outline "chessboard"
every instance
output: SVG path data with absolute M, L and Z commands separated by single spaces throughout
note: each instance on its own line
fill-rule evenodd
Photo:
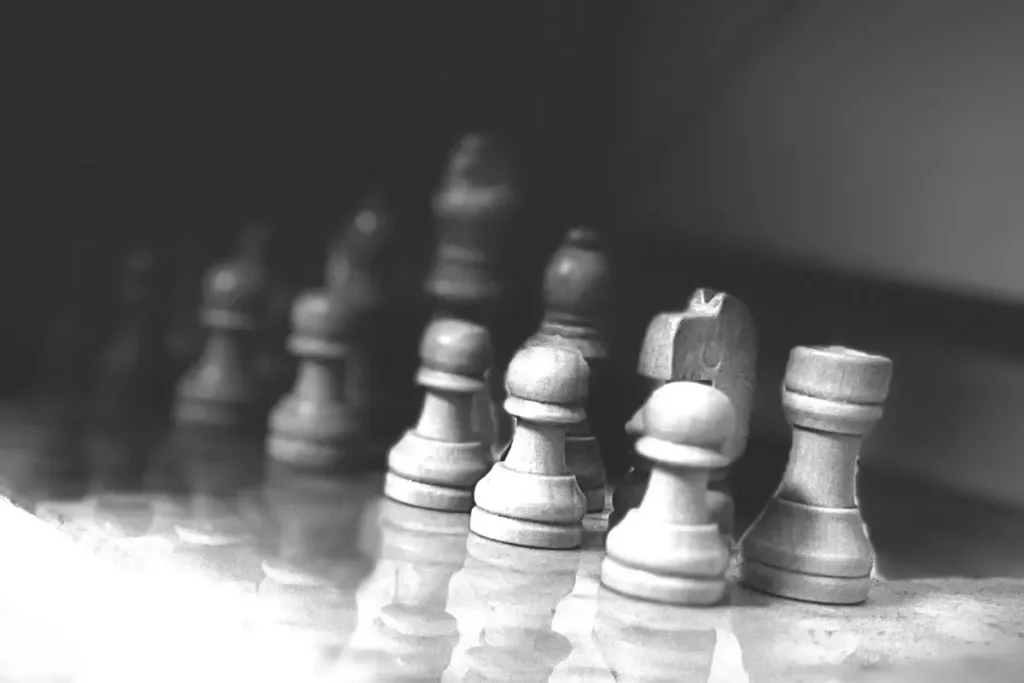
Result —
M 583 547 L 571 551 L 529 548 L 496 542 L 470 532 L 468 515 L 419 509 L 383 497 L 380 476 L 324 481 L 271 470 L 261 484 L 202 497 L 154 493 L 100 495 L 72 501 L 40 501 L 34 517 L 10 505 L 1 510 L 11 577 L 0 588 L 5 634 L 0 669 L 9 681 L 145 680 L 548 681 L 824 682 L 831 681 L 1017 681 L 1024 633 L 1024 580 L 982 577 L 1020 573 L 1024 559 L 1009 550 L 1022 522 L 899 481 L 864 479 L 862 502 L 881 566 L 895 578 L 876 576 L 865 604 L 841 607 L 786 600 L 745 589 L 734 581 L 739 558 L 733 555 L 727 599 L 713 608 L 663 604 L 629 597 L 601 586 L 600 570 L 609 509 L 585 517 Z M 247 470 L 263 454 L 235 449 L 221 472 Z M 964 533 L 971 525 L 992 533 Z
M 781 682 L 1018 680 L 1024 661 L 1024 516 L 858 466 L 861 449 L 884 416 L 889 390 L 900 382 L 890 357 L 837 344 L 792 346 L 778 391 L 757 390 L 762 358 L 778 349 L 759 344 L 757 321 L 769 315 L 728 292 L 700 286 L 671 310 L 652 310 L 634 351 L 615 347 L 605 304 L 614 292 L 614 254 L 597 228 L 569 227 L 540 278 L 539 321 L 517 310 L 503 259 L 517 195 L 508 160 L 492 135 L 472 134 L 453 150 L 432 203 L 438 243 L 421 282 L 394 252 L 396 229 L 381 197 L 373 196 L 329 239 L 317 282 L 299 288 L 272 265 L 283 233 L 261 223 L 244 229 L 234 251 L 205 268 L 182 267 L 169 279 L 157 247 L 127 252 L 107 327 L 73 280 L 47 338 L 38 390 L 24 400 L 0 405 L 0 537 L 5 542 L 0 599 L 0 676 L 9 681 L 617 681 Z M 766 400 L 779 405 L 787 439 L 757 432 L 752 419 Z

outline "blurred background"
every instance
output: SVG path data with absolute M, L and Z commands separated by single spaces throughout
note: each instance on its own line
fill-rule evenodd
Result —
M 6 324 L 0 337 L 0 379 L 7 392 L 21 393 L 32 385 L 49 318 L 70 289 L 93 302 L 102 327 L 109 277 L 126 247 L 148 243 L 206 264 L 227 250 L 233 235 L 250 219 L 266 220 L 278 227 L 277 265 L 301 286 L 321 277 L 327 236 L 372 188 L 385 188 L 413 268 L 423 267 L 434 235 L 428 202 L 452 143 L 466 130 L 492 130 L 507 141 L 518 170 L 521 209 L 505 265 L 517 284 L 509 308 L 523 336 L 537 323 L 543 265 L 569 225 L 590 224 L 605 232 L 616 269 L 611 328 L 616 386 L 629 393 L 643 329 L 653 312 L 683 308 L 695 285 L 725 289 L 745 299 L 759 323 L 762 344 L 753 432 L 765 438 L 788 438 L 777 395 L 789 347 L 802 343 L 841 343 L 892 356 L 896 372 L 885 419 L 865 450 L 865 464 L 968 496 L 1024 507 L 1024 318 L 1021 274 L 1024 92 L 1018 74 L 1024 63 L 1024 6 L 1009 0 L 866 0 L 856 3 L 771 0 L 668 2 L 376 2 L 318 4 L 108 3 L 57 8 L 40 3 L 9 3 L 1 9 L 0 300 Z

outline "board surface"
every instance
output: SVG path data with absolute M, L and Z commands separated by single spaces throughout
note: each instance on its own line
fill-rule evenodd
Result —
M 878 554 L 878 578 L 865 605 L 841 608 L 775 599 L 732 585 L 726 605 L 702 609 L 663 606 L 622 597 L 599 586 L 607 512 L 587 515 L 584 547 L 577 551 L 539 551 L 488 541 L 468 532 L 468 515 L 421 510 L 383 499 L 379 474 L 345 478 L 310 477 L 268 466 L 258 441 L 164 436 L 152 462 L 146 491 L 92 494 L 72 500 L 37 500 L 34 517 L 9 504 L 3 507 L 7 541 L 16 580 L 0 582 L 5 623 L 17 648 L 4 650 L 0 670 L 11 680 L 185 680 L 221 680 L 226 675 L 265 680 L 751 681 L 756 682 L 902 680 L 901 667 L 983 656 L 994 677 L 1016 666 L 1024 649 L 1024 553 L 1019 534 L 1021 516 L 958 500 L 899 481 L 863 475 L 860 503 Z

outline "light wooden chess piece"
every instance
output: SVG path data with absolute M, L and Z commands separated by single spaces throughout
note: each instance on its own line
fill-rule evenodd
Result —
M 608 353 L 604 327 L 605 309 L 610 283 L 608 258 L 602 248 L 600 234 L 591 228 L 577 227 L 569 230 L 563 243 L 551 258 L 544 277 L 544 317 L 537 333 L 531 338 L 530 343 L 561 343 L 575 348 L 586 360 L 591 371 L 586 404 L 588 419 L 570 427 L 566 443 L 566 459 L 587 499 L 587 512 L 599 512 L 604 509 L 607 474 L 601 453 L 600 441 L 592 431 L 596 423 L 604 424 L 597 416 L 602 414 L 604 399 L 599 380 L 604 374 Z
M 714 388 L 698 383 L 676 382 L 665 385 L 654 392 L 643 409 L 643 436 L 636 442 L 637 453 L 651 461 L 652 469 L 646 492 L 640 506 L 628 512 L 606 538 L 606 557 L 601 568 L 601 582 L 619 593 L 650 600 L 677 604 L 704 605 L 720 602 L 726 591 L 725 573 L 729 558 L 729 549 L 717 526 L 709 516 L 707 504 L 707 488 L 710 471 L 728 466 L 731 461 L 723 449 L 735 428 L 735 412 L 727 396 Z
M 756 326 L 747 307 L 736 296 L 699 287 L 693 292 L 686 311 L 657 314 L 651 321 L 646 331 L 638 364 L 638 372 L 653 389 L 667 382 L 684 381 L 706 383 L 727 394 L 736 411 L 736 429 L 724 447 L 732 463 L 742 456 L 746 448 L 755 380 L 758 347 Z M 728 468 L 714 473 L 709 494 L 709 505 L 724 534 L 732 538 L 734 507 L 728 480 Z M 627 509 L 639 503 L 647 477 L 647 464 L 639 457 L 634 468 L 616 491 L 612 524 L 621 519 Z M 642 410 L 627 424 L 626 433 L 642 432 Z
M 425 285 L 425 293 L 436 305 L 436 316 L 470 320 L 488 327 L 496 351 L 489 376 L 488 395 L 495 417 L 495 451 L 503 451 L 511 437 L 512 420 L 499 404 L 504 397 L 502 384 L 507 363 L 515 348 L 510 346 L 506 320 L 502 315 L 502 300 L 507 296 L 507 282 L 502 272 L 500 255 L 508 237 L 516 206 L 516 181 L 512 162 L 501 141 L 495 136 L 482 133 L 469 133 L 459 140 L 447 160 L 443 178 L 432 201 L 437 234 L 437 249 Z
M 565 346 L 528 345 L 518 352 L 509 365 L 506 380 L 508 395 L 504 408 L 517 419 L 515 433 L 507 454 L 477 485 L 475 492 L 476 507 L 472 510 L 470 528 L 476 534 L 497 541 L 536 548 L 573 548 L 581 546 L 583 534 L 582 521 L 586 511 L 586 499 L 565 461 L 565 436 L 568 425 L 578 423 L 586 416 L 583 406 L 589 370 L 580 352 Z
M 437 510 L 467 512 L 473 507 L 473 489 L 493 464 L 490 447 L 472 427 L 474 395 L 485 389 L 484 376 L 493 358 L 487 330 L 478 324 L 454 319 L 437 319 L 428 326 L 423 336 L 420 351 L 422 362 L 416 381 L 426 390 L 421 414 L 415 427 L 407 432 L 390 450 L 384 492 L 389 498 L 414 506 Z
M 742 540 L 741 583 L 758 591 L 789 598 L 831 604 L 857 604 L 867 599 L 872 579 L 873 549 L 865 531 L 856 498 L 856 465 L 862 441 L 881 418 L 892 375 L 891 359 L 842 347 L 797 347 L 791 350 L 782 392 L 783 407 L 794 432 L 789 464 L 778 492 Z

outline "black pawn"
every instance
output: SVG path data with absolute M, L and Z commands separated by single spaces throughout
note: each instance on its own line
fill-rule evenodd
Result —
M 502 235 L 512 215 L 515 196 L 511 166 L 495 137 L 482 134 L 469 134 L 461 140 L 450 155 L 442 184 L 434 198 L 433 206 L 438 232 L 438 244 L 433 268 L 427 278 L 426 291 L 446 314 L 487 322 L 504 291 L 497 264 Z
M 292 313 L 293 332 L 288 341 L 289 350 L 301 361 L 293 389 L 280 400 L 270 414 L 267 452 L 272 459 L 292 466 L 325 470 L 349 469 L 361 462 L 364 456 L 358 447 L 358 420 L 348 401 L 352 387 L 352 377 L 349 371 L 349 346 L 347 342 L 351 334 L 351 321 L 344 310 L 338 310 L 325 291 L 316 289 L 303 292 L 295 301 Z
M 266 302 L 266 273 L 262 251 L 266 238 L 264 230 L 252 229 L 245 234 L 237 257 L 213 266 L 205 275 L 201 320 L 208 333 L 202 355 L 179 382 L 175 410 L 176 421 L 180 424 L 199 424 L 246 429 L 258 429 L 261 425 L 261 415 L 267 408 L 267 391 L 255 369 L 254 356 L 260 323 L 263 319 Z
M 590 383 L 586 408 L 588 420 L 572 427 L 566 441 L 566 460 L 588 500 L 587 512 L 600 512 L 604 508 L 607 473 L 601 454 L 602 440 L 614 444 L 622 440 L 613 437 L 604 439 L 594 435 L 590 429 L 611 435 L 606 398 L 601 380 L 605 373 L 608 356 L 605 326 L 605 311 L 610 285 L 609 260 L 603 249 L 600 234 L 590 228 L 577 227 L 569 230 L 563 243 L 550 260 L 544 278 L 544 316 L 540 328 L 533 338 L 536 343 L 566 343 L 580 352 L 590 367 Z
M 167 402 L 162 390 L 166 385 L 163 374 L 167 366 L 162 337 L 161 308 L 157 299 L 158 272 L 154 252 L 147 250 L 135 250 L 127 257 L 121 285 L 120 309 L 114 333 L 98 361 L 88 417 L 86 444 L 93 488 L 99 490 L 132 490 L 141 487 L 151 453 L 166 412 Z

